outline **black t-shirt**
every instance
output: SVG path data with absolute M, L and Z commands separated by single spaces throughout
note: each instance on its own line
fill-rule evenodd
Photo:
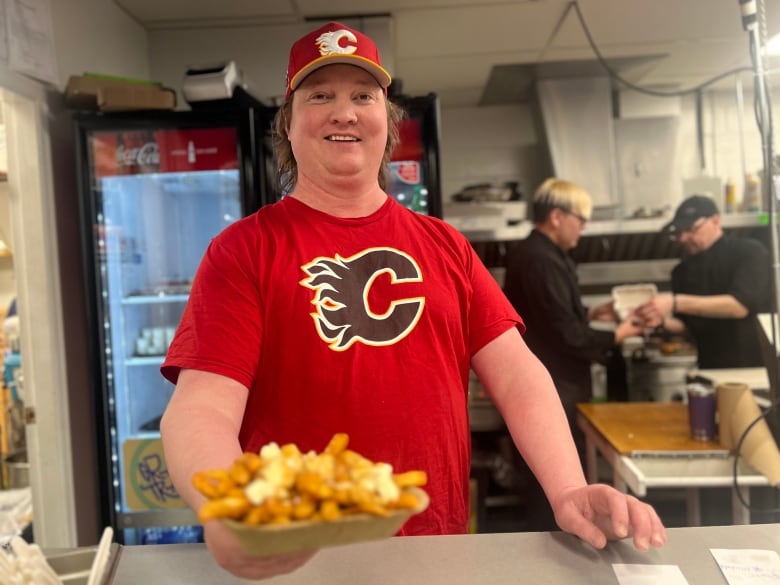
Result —
M 588 327 L 587 309 L 583 306 L 574 263 L 570 257 L 541 232 L 534 229 L 527 238 L 518 243 L 508 252 L 505 293 L 526 324 L 525 341 L 550 372 L 557 385 L 563 380 L 578 385 L 589 395 L 591 382 L 590 368 L 592 361 L 603 362 L 606 358 L 607 352 L 614 347 L 614 333 Z
M 700 317 L 682 314 L 674 315 L 684 322 L 697 346 L 699 367 L 703 369 L 751 367 L 763 366 L 755 314 L 770 310 L 770 264 L 768 252 L 760 242 L 749 238 L 732 238 L 723 236 L 704 252 L 684 258 L 672 271 L 672 291 L 676 293 L 703 295 L 731 294 L 749 310 L 749 315 L 742 319 Z

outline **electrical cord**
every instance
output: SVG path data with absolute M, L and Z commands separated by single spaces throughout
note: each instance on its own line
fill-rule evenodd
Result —
M 587 25 L 584 17 L 580 8 L 578 0 L 571 0 L 577 14 L 581 26 L 591 48 L 600 64 L 607 72 L 611 78 L 631 89 L 638 92 L 657 97 L 678 97 L 699 93 L 705 88 L 720 81 L 725 78 L 744 72 L 752 71 L 751 67 L 743 66 L 732 69 L 718 75 L 694 87 L 682 90 L 670 91 L 653 90 L 639 86 L 623 78 L 609 65 L 596 44 Z

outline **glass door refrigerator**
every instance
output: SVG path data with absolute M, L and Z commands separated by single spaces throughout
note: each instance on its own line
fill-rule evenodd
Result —
M 160 375 L 159 369 L 183 311 L 195 272 L 209 241 L 222 229 L 266 203 L 267 159 L 271 156 L 264 141 L 270 130 L 271 109 L 246 108 L 219 111 L 75 115 L 80 190 L 82 238 L 88 299 L 88 336 L 93 362 L 93 384 L 99 405 L 101 501 L 104 523 L 112 525 L 121 544 L 139 544 L 201 541 L 202 531 L 193 512 L 186 507 L 170 483 L 159 437 L 159 420 L 175 388 Z
M 442 204 L 439 155 L 439 105 L 437 95 L 432 93 L 427 95 L 411 97 L 402 95 L 391 97 L 392 101 L 404 108 L 406 115 L 399 126 L 399 135 L 400 141 L 391 155 L 389 178 L 386 190 L 399 202 L 415 211 L 442 218 Z

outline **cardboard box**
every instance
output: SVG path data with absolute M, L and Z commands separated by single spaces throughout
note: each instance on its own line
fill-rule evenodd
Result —
M 83 110 L 118 111 L 147 110 L 170 110 L 176 107 L 176 94 L 174 90 L 163 87 L 158 84 L 124 80 L 117 78 L 84 75 L 86 76 L 71 76 L 65 90 L 65 102 L 70 107 Z

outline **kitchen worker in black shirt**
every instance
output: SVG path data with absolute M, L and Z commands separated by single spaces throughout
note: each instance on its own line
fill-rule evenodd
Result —
M 530 234 L 508 251 L 505 293 L 526 323 L 525 342 L 550 372 L 564 407 L 580 456 L 584 464 L 584 437 L 576 424 L 576 403 L 591 401 L 592 396 L 591 363 L 596 362 L 605 363 L 609 355 L 626 337 L 642 335 L 644 327 L 630 315 L 620 323 L 611 301 L 588 309 L 582 302 L 575 265 L 569 253 L 577 244 L 592 210 L 592 199 L 584 189 L 571 182 L 551 177 L 540 185 L 533 196 L 532 207 L 534 228 Z M 532 476 L 524 473 L 530 483 L 528 490 L 528 529 L 533 530 L 555 530 L 552 514 Z M 590 321 L 606 321 L 617 323 L 613 330 L 590 327 Z
M 732 238 L 724 235 L 718 208 L 711 198 L 701 195 L 694 195 L 682 201 L 671 222 L 664 227 L 682 245 L 683 257 L 671 274 L 671 292 L 659 294 L 636 310 L 636 314 L 652 326 L 661 326 L 670 333 L 688 333 L 697 346 L 699 369 L 763 367 L 755 314 L 770 310 L 770 263 L 768 251 L 759 241 L 749 238 Z

